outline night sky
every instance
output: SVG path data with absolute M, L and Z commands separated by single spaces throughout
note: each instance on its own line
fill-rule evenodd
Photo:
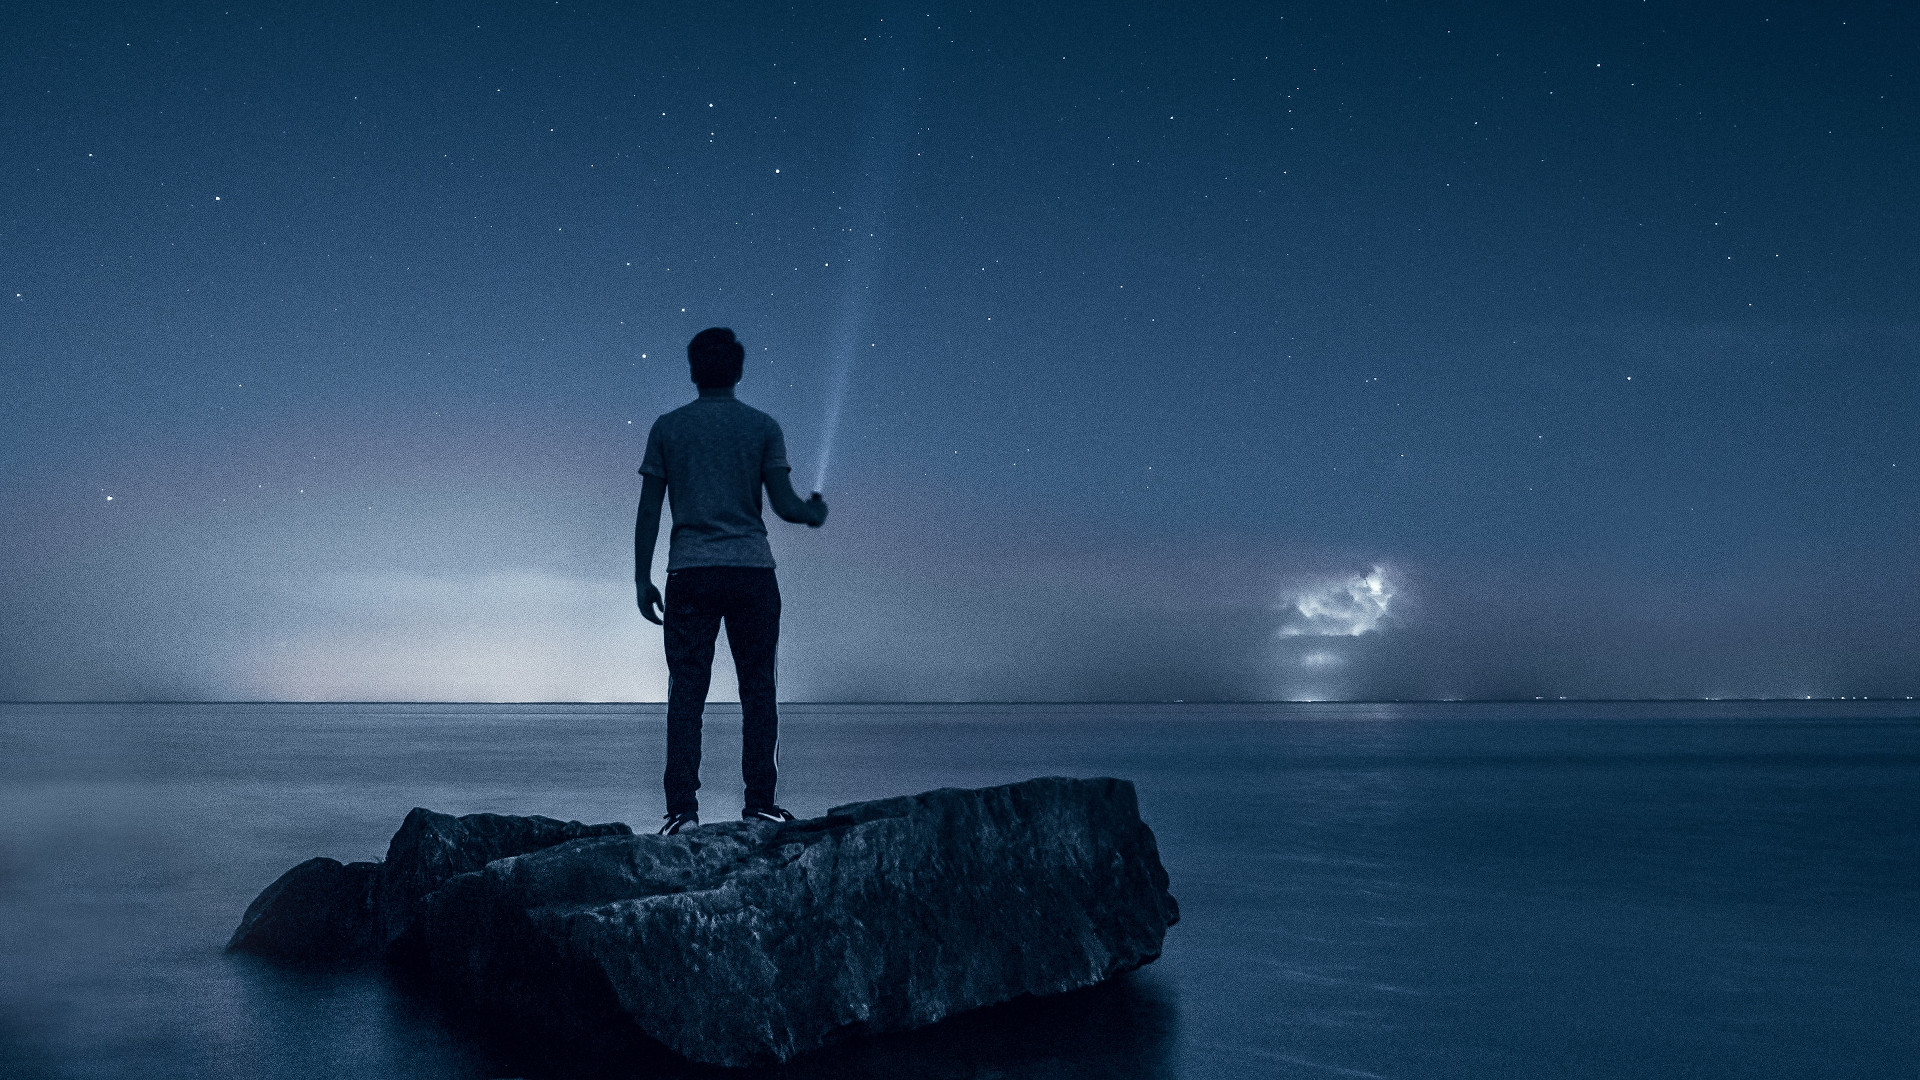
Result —
M 821 466 L 836 384 L 846 389 L 824 487 L 834 515 L 818 532 L 770 521 L 786 601 L 781 694 L 795 700 L 1906 696 L 1920 691 L 1920 16 L 1911 4 L 827 4 L 12 4 L 0 32 L 0 698 L 661 700 L 660 634 L 634 610 L 630 541 L 643 439 L 654 416 L 691 398 L 684 343 L 703 326 L 732 326 L 749 349 L 740 397 L 782 421 L 803 493 Z

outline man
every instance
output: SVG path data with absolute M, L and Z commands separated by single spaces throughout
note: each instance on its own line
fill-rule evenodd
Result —
M 743 373 L 744 349 L 730 329 L 715 327 L 699 332 L 687 346 L 691 377 L 700 390 L 697 400 L 659 417 L 650 430 L 640 473 L 644 478 L 635 530 L 635 575 L 640 613 L 661 625 L 662 596 L 649 579 L 664 495 L 669 499 L 673 518 L 664 604 L 664 645 L 669 674 L 665 836 L 697 826 L 701 725 L 717 634 L 723 620 L 737 671 L 743 716 L 742 771 L 746 787 L 745 820 L 792 821 L 792 815 L 775 804 L 777 721 L 775 668 L 781 602 L 761 507 L 762 486 L 777 516 L 816 528 L 825 522 L 828 508 L 818 492 L 803 502 L 791 486 L 782 430 L 771 417 L 736 400 L 733 389 Z

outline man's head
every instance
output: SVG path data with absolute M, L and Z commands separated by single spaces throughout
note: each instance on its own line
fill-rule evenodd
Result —
M 743 372 L 744 348 L 736 339 L 732 330 L 724 327 L 715 327 L 701 331 L 688 344 L 688 355 L 692 380 L 703 389 L 731 387 L 739 381 Z

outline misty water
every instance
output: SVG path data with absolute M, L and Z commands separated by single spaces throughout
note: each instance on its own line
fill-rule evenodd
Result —
M 988 1077 L 1763 1077 L 1911 1075 L 1920 1055 L 1920 709 L 1899 704 L 1497 705 L 786 706 L 783 713 L 781 802 L 804 817 L 844 801 L 1055 774 L 1133 779 L 1184 912 L 1158 963 L 1096 991 L 1001 1008 L 799 1062 L 794 1075 Z M 291 974 L 221 950 L 246 903 L 281 871 L 310 856 L 375 859 L 410 806 L 651 824 L 660 816 L 664 721 L 660 706 L 32 705 L 0 705 L 0 1073 L 12 1077 L 485 1077 L 522 1075 L 528 1066 L 378 974 Z M 702 812 L 710 820 L 738 816 L 737 708 L 714 706 L 709 723 Z

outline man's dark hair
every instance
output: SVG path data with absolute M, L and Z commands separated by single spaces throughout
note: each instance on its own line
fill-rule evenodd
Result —
M 736 339 L 731 328 L 715 327 L 701 331 L 688 344 L 688 357 L 693 381 L 702 388 L 731 387 L 739 381 L 743 372 L 744 348 Z

